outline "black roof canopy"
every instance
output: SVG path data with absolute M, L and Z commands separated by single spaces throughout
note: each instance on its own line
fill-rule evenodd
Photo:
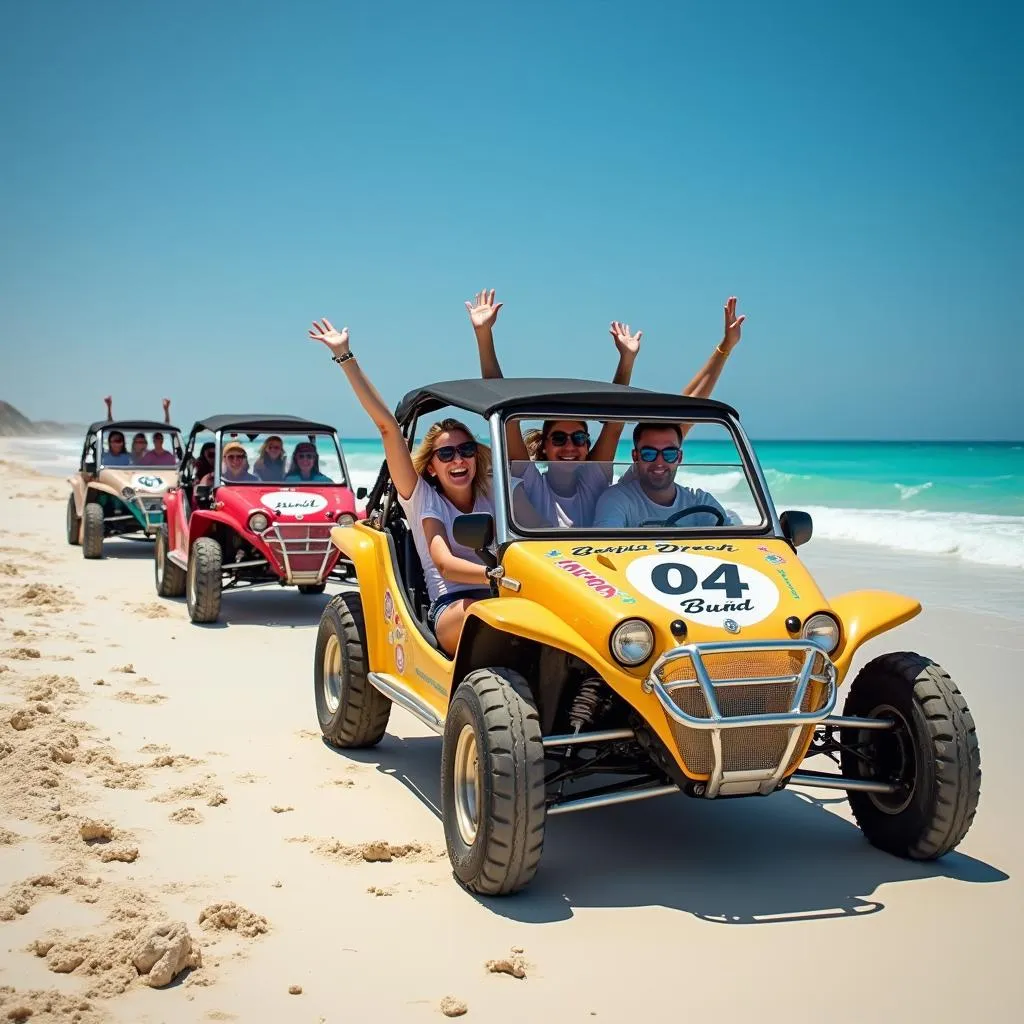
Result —
M 620 415 L 633 413 L 684 418 L 690 415 L 728 414 L 739 418 L 736 409 L 715 400 L 685 397 L 679 394 L 664 393 L 605 382 L 568 378 L 472 378 L 434 383 L 407 393 L 396 408 L 396 419 L 406 422 L 414 410 L 419 416 L 450 405 L 487 417 L 497 410 L 508 412 L 524 408 L 537 413 L 570 411 L 594 418 L 615 413 Z
M 139 431 L 180 432 L 179 428 L 173 425 L 154 420 L 142 419 L 119 419 L 93 422 L 87 429 L 88 434 L 96 433 L 102 430 Z
M 193 426 L 192 431 L 207 430 L 214 432 L 229 430 L 236 430 L 242 432 L 292 431 L 324 431 L 334 433 L 336 429 L 331 425 L 312 421 L 299 417 L 282 414 L 221 414 L 197 420 Z

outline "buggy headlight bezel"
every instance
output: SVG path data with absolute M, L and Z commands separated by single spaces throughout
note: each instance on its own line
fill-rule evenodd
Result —
M 653 628 L 646 620 L 639 618 L 628 618 L 616 625 L 609 637 L 609 649 L 615 661 L 624 667 L 635 668 L 648 660 L 654 652 L 655 640 Z M 634 650 L 629 654 L 625 649 L 627 644 L 634 645 Z M 626 638 L 631 631 L 634 635 Z

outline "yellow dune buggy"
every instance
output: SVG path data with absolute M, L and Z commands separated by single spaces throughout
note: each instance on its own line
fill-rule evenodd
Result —
M 869 660 L 847 687 L 841 714 L 836 703 L 860 645 L 920 613 L 918 600 L 882 591 L 855 591 L 826 599 L 796 554 L 813 532 L 806 512 L 776 512 L 759 462 L 734 410 L 725 404 L 589 381 L 548 379 L 446 381 L 407 394 L 395 413 L 410 444 L 439 411 L 481 417 L 492 449 L 494 515 L 464 515 L 455 520 L 454 537 L 490 565 L 490 596 L 472 603 L 455 657 L 443 654 L 426 625 L 427 599 L 421 565 L 385 463 L 368 501 L 366 520 L 331 533 L 332 541 L 354 565 L 359 589 L 339 594 L 324 608 L 313 657 L 315 702 L 322 734 L 335 747 L 366 747 L 380 742 L 395 703 L 441 735 L 441 804 L 446 844 L 455 875 L 470 890 L 484 894 L 510 894 L 528 885 L 539 866 L 549 816 L 683 791 L 698 800 L 765 796 L 795 785 L 845 790 L 857 822 L 871 844 L 902 857 L 932 860 L 953 849 L 967 833 L 978 805 L 981 771 L 976 728 L 961 693 L 940 666 L 916 652 L 888 653 Z M 509 463 L 507 433 L 561 420 L 614 424 L 622 430 L 616 463 Z M 574 472 L 598 481 L 596 506 L 574 519 L 542 513 L 545 501 L 571 489 Z M 643 439 L 685 432 L 683 444 L 652 448 Z M 811 756 L 835 762 L 826 772 L 803 767 Z M 644 504 L 639 492 L 677 497 Z

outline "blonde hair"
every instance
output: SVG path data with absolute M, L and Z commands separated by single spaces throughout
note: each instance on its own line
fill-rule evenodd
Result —
M 429 475 L 426 469 L 434 453 L 433 447 L 440 434 L 453 431 L 460 431 L 473 438 L 471 431 L 464 423 L 453 418 L 446 418 L 430 426 L 422 440 L 412 453 L 412 461 L 417 473 L 436 489 L 441 490 L 438 479 Z M 472 485 L 474 498 L 490 496 L 491 486 L 492 460 L 490 447 L 477 441 L 476 467 Z

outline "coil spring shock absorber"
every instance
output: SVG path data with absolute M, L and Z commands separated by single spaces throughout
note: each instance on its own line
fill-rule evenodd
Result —
M 581 683 L 572 700 L 569 711 L 569 721 L 572 732 L 577 735 L 585 725 L 589 725 L 594 721 L 601 706 L 605 702 L 606 698 L 602 691 L 604 687 L 603 681 L 598 678 L 588 678 Z

